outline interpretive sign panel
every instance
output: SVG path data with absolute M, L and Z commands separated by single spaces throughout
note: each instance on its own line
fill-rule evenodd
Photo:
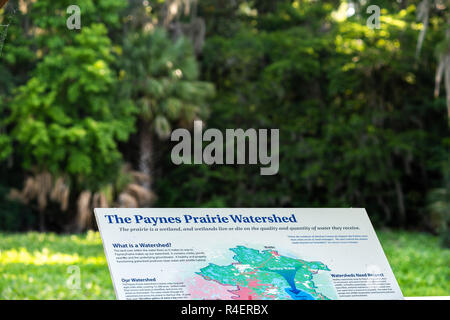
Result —
M 228 209 L 223 208 L 123 209 L 94 209 L 117 298 L 122 299 L 225 299 L 248 300 L 271 299 L 314 300 L 341 299 L 403 299 L 402 294 L 365 210 L 359 209 L 242 208 Z

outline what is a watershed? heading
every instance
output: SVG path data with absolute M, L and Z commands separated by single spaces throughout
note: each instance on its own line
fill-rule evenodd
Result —
M 188 224 L 193 223 L 200 224 L 231 223 L 296 223 L 297 220 L 294 214 L 287 216 L 279 216 L 275 214 L 267 216 L 248 216 L 232 214 L 224 216 L 218 214 L 214 215 L 194 216 L 186 214 L 178 217 L 153 217 L 138 215 L 129 216 L 127 217 L 115 215 L 103 215 L 109 224 L 129 224 L 133 223 L 140 224 L 150 224 L 153 226 L 160 224 L 171 224 L 184 223 Z

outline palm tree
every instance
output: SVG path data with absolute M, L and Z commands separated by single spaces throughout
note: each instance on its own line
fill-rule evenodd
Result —
M 171 40 L 166 30 L 159 28 L 151 28 L 151 30 L 134 33 L 127 37 L 124 43 L 125 64 L 124 69 L 127 84 L 126 92 L 138 105 L 140 112 L 140 123 L 138 131 L 139 137 L 139 170 L 152 178 L 152 163 L 154 139 L 167 139 L 170 135 L 173 126 L 191 128 L 195 119 L 205 117 L 208 113 L 206 100 L 214 94 L 214 88 L 212 84 L 198 80 L 199 70 L 191 43 L 185 37 L 180 37 L 175 41 Z M 142 185 L 149 189 L 152 179 Z

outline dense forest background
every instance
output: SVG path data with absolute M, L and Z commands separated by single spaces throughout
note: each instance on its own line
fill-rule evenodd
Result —
M 417 229 L 443 234 L 449 243 L 450 189 L 450 4 L 443 0 L 354 1 L 260 0 L 76 0 L 19 0 L 10 0 L 0 13 L 0 36 L 5 35 L 0 60 L 0 229 L 10 231 L 36 230 L 63 232 L 78 232 L 94 227 L 92 207 L 365 207 L 376 226 Z M 170 132 L 179 127 L 191 129 L 195 119 L 202 119 L 206 127 L 223 131 L 227 128 L 274 128 L 280 130 L 280 170 L 276 176 L 261 176 L 256 165 L 174 165 L 170 158 L 171 149 Z M 81 29 L 69 30 L 66 23 L 70 15 L 65 9 L 74 4 L 81 8 Z M 368 8 L 376 4 L 380 9 L 380 28 L 370 28 Z

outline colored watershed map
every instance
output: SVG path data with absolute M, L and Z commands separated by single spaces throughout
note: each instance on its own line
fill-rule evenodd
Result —
M 194 286 L 203 292 L 203 298 L 210 299 L 262 300 L 269 299 L 320 300 L 329 300 L 330 298 L 321 293 L 315 282 L 314 277 L 321 271 L 331 271 L 323 262 L 310 262 L 280 255 L 276 250 L 258 250 L 242 246 L 229 249 L 235 254 L 233 258 L 236 262 L 224 266 L 220 266 L 212 263 L 201 269 L 197 274 L 201 277 Z

